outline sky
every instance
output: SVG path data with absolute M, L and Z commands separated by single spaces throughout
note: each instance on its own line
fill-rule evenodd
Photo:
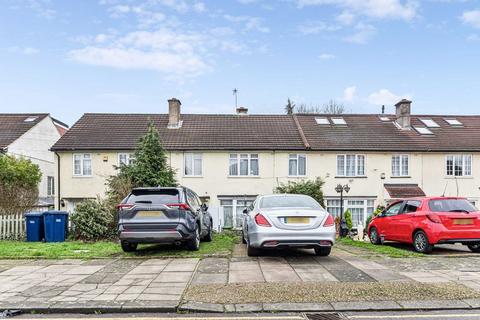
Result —
M 394 113 L 394 104 L 404 97 L 413 100 L 412 112 L 418 114 L 480 114 L 480 1 L 466 0 L 152 0 L 0 0 L 0 112 L 47 112 L 70 125 L 86 112 L 168 113 L 168 98 L 175 97 L 182 101 L 182 113 L 235 113 L 235 100 L 231 90 L 238 89 L 238 105 L 248 107 L 251 114 L 282 113 L 288 97 L 298 104 L 321 105 L 332 99 L 343 104 L 349 113 L 380 113 L 381 105 L 386 105 L 386 113 Z

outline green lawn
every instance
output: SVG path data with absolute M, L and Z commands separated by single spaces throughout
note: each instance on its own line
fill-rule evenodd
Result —
M 238 242 L 239 237 L 232 232 L 222 232 L 224 233 L 214 234 L 214 238 L 212 242 L 202 242 L 199 251 L 189 251 L 183 247 L 152 245 L 140 245 L 136 253 L 124 253 L 121 248 L 119 243 L 106 241 L 91 242 L 71 241 L 60 243 L 52 243 L 9 241 L 0 241 L 0 259 L 8 259 L 45 258 L 49 259 L 74 258 L 86 259 L 93 258 L 137 257 L 195 257 L 218 256 L 227 256 L 231 254 L 234 244 Z
M 369 242 L 359 241 L 355 241 L 349 238 L 340 238 L 336 240 L 340 246 L 347 250 L 349 246 L 363 249 L 370 252 L 389 256 L 394 258 L 415 257 L 421 257 L 425 255 L 413 251 L 412 250 L 400 248 L 395 247 L 388 244 L 380 245 L 374 245 Z

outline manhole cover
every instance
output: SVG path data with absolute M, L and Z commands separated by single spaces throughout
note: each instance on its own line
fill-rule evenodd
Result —
M 345 320 L 346 318 L 341 315 L 337 313 L 316 313 L 312 314 L 306 314 L 306 317 L 310 320 Z

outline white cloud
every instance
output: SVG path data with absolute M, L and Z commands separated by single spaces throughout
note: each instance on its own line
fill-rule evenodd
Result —
M 471 11 L 466 11 L 462 14 L 461 18 L 464 23 L 470 25 L 475 28 L 480 28 L 480 10 L 473 10 Z
M 374 92 L 368 96 L 367 100 L 370 104 L 377 105 L 393 105 L 399 101 L 403 98 L 410 98 L 410 96 L 408 95 L 400 96 L 393 93 L 387 89 L 381 89 L 378 91 Z
M 344 38 L 345 41 L 357 44 L 366 44 L 376 33 L 377 32 L 375 27 L 371 25 L 360 22 L 355 26 L 354 30 L 355 30 L 353 34 Z
M 344 89 L 344 92 L 342 100 L 349 103 L 353 102 L 355 100 L 356 96 L 357 87 L 355 86 L 351 86 Z
M 417 14 L 417 8 L 418 6 L 417 1 L 409 0 L 405 1 L 399 0 L 296 0 L 297 4 L 300 8 L 307 6 L 318 5 L 333 5 L 350 11 L 357 14 L 373 18 L 384 18 L 397 19 L 412 20 Z
M 206 11 L 206 7 L 204 3 L 202 2 L 198 2 L 193 5 L 193 9 L 195 12 L 202 13 Z
M 305 23 L 298 26 L 297 28 L 300 33 L 304 35 L 318 34 L 322 32 L 329 32 L 336 31 L 340 29 L 340 27 L 334 25 L 330 25 L 322 21 L 309 21 Z
M 468 42 L 469 41 L 475 42 L 480 41 L 480 35 L 476 34 L 470 34 L 467 38 Z
M 73 60 L 82 63 L 93 65 L 112 67 L 120 69 L 135 69 L 154 70 L 175 77 L 187 77 L 194 76 L 208 71 L 210 67 L 203 54 L 206 43 L 206 38 L 200 34 L 188 33 L 177 33 L 167 29 L 163 29 L 152 32 L 146 31 L 135 31 L 109 41 L 104 45 L 90 45 L 83 48 L 70 51 L 68 56 Z
M 226 14 L 224 18 L 228 21 L 236 23 L 243 23 L 244 25 L 244 31 L 249 31 L 253 30 L 258 31 L 263 33 L 267 33 L 271 30 L 269 28 L 264 26 L 263 24 L 263 20 L 262 19 L 258 17 L 242 16 L 234 16 Z
M 40 52 L 39 51 L 39 50 L 35 48 L 29 47 L 23 47 L 13 46 L 8 48 L 8 51 L 12 53 L 27 55 L 34 55 Z
M 347 11 L 344 11 L 336 17 L 336 20 L 340 23 L 344 25 L 350 25 L 354 22 L 355 18 L 355 15 Z
M 330 60 L 335 58 L 336 56 L 332 54 L 327 53 L 323 53 L 318 56 L 321 60 Z

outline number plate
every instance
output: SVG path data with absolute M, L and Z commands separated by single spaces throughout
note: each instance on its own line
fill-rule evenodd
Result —
M 453 224 L 458 225 L 472 225 L 473 223 L 473 219 L 453 219 Z
M 138 211 L 136 215 L 138 217 L 162 217 L 164 216 L 164 212 L 162 211 Z
M 310 218 L 308 217 L 286 217 L 285 219 L 285 223 L 290 224 L 307 224 L 310 222 Z

